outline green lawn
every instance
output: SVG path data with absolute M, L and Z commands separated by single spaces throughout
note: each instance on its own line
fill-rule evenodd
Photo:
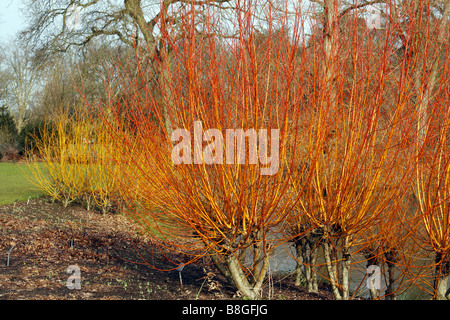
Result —
M 15 200 L 27 200 L 30 196 L 35 199 L 38 193 L 39 197 L 42 193 L 29 181 L 28 177 L 29 168 L 24 164 L 10 163 L 0 163 L 0 205 L 14 203 Z

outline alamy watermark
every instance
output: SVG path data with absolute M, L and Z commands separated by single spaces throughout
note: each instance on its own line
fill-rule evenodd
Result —
M 66 19 L 65 23 L 66 23 L 67 28 L 72 31 L 77 31 L 81 29 L 82 28 L 81 17 L 81 13 L 82 7 L 73 4 L 68 7 L 68 8 L 65 15 Z
M 66 287 L 71 290 L 75 289 L 80 290 L 81 288 L 81 273 L 80 268 L 76 265 L 71 265 L 67 268 L 66 272 L 67 274 L 71 274 L 71 276 L 67 279 L 66 283 Z
M 368 275 L 366 285 L 369 290 L 381 290 L 381 270 L 379 266 L 375 265 L 369 265 L 366 271 Z
M 226 129 L 225 134 L 225 141 L 222 132 L 218 129 L 209 129 L 203 132 L 203 125 L 201 121 L 194 121 L 193 144 L 193 157 L 192 154 L 192 140 L 191 133 L 186 129 L 178 129 L 174 130 L 171 136 L 171 142 L 179 142 L 173 147 L 171 156 L 172 160 L 176 164 L 236 164 L 246 164 L 246 141 L 248 141 L 248 164 L 258 164 L 258 158 L 261 165 L 260 170 L 260 175 L 273 175 L 277 173 L 279 168 L 279 129 L 270 129 L 270 154 L 268 154 L 269 148 L 268 129 L 249 129 L 245 131 L 242 129 Z M 203 148 L 204 142 L 209 143 Z

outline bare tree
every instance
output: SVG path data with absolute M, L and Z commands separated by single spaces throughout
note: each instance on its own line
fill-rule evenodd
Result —
M 41 60 L 55 52 L 65 52 L 72 47 L 80 47 L 84 49 L 94 38 L 105 36 L 113 42 L 120 42 L 137 47 L 141 46 L 146 47 L 145 54 L 150 62 L 150 66 L 154 68 L 155 82 L 166 105 L 170 103 L 170 94 L 165 85 L 168 76 L 162 72 L 164 65 L 170 64 L 170 54 L 166 40 L 178 35 L 177 31 L 182 23 L 184 16 L 194 14 L 195 25 L 200 35 L 202 23 L 207 20 L 207 8 L 221 11 L 221 17 L 225 17 L 230 10 L 234 10 L 233 0 L 214 0 L 210 1 L 198 0 L 191 1 L 181 0 L 56 0 L 28 0 L 26 5 L 29 25 L 22 33 L 22 38 L 27 40 L 33 47 Z M 166 109 L 163 105 L 162 118 L 166 123 L 166 129 L 170 131 L 171 126 Z
M 179 26 L 185 14 L 195 12 L 199 27 L 205 16 L 205 6 L 213 7 L 224 11 L 235 8 L 232 0 L 215 0 L 209 1 L 197 0 L 191 1 L 179 0 L 34 0 L 27 0 L 27 13 L 30 23 L 27 29 L 23 31 L 22 35 L 33 43 L 41 52 L 51 50 L 64 51 L 73 46 L 84 46 L 97 36 L 109 36 L 114 39 L 130 45 L 138 44 L 142 39 L 155 55 L 160 54 L 163 46 L 159 42 L 164 31 L 170 33 Z
M 2 66 L 3 66 L 5 59 L 3 54 L 3 50 L 0 51 L 0 100 L 2 103 L 3 104 L 5 103 L 4 99 L 6 98 L 6 84 L 7 74 L 5 69 L 1 67 Z
M 39 111 L 42 114 L 48 114 L 61 108 L 83 108 L 83 100 L 94 101 L 98 99 L 105 99 L 106 95 L 104 81 L 114 73 L 114 69 L 118 68 L 117 63 L 117 59 L 121 60 L 124 65 L 128 59 L 130 55 L 134 55 L 132 47 L 120 45 L 118 46 L 113 46 L 99 38 L 92 41 L 86 46 L 84 55 L 72 50 L 67 52 L 53 55 L 52 59 L 41 64 L 41 78 L 43 83 L 42 88 L 38 93 Z M 80 96 L 78 90 L 83 90 L 83 96 Z M 132 65 L 128 69 L 132 70 Z
M 17 47 L 8 52 L 5 58 L 1 85 L 3 89 L 3 100 L 13 118 L 18 131 L 19 133 L 26 123 L 27 119 L 27 113 L 31 111 L 31 101 L 39 80 L 39 69 L 32 63 L 32 53 L 30 48 L 22 43 L 20 43 Z

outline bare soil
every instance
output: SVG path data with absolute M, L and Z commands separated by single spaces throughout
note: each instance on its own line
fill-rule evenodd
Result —
M 61 204 L 51 203 L 46 198 L 41 198 L 0 207 L 0 300 L 97 300 L 101 299 L 126 300 L 144 299 L 149 300 L 192 300 L 196 299 L 203 300 L 242 299 L 236 289 L 225 280 L 207 260 L 185 266 L 180 275 L 177 270 L 165 271 L 177 267 L 165 257 L 173 261 L 183 261 L 183 257 L 177 257 L 170 253 L 162 254 L 149 237 L 139 233 L 136 227 L 125 216 L 116 214 L 104 215 L 75 206 L 64 208 Z M 322 286 L 319 294 L 310 294 L 304 288 L 294 286 L 292 278 L 286 277 L 282 279 L 274 279 L 264 287 L 264 294 L 266 299 L 305 300 L 334 299 L 328 288 Z M 67 268 L 72 265 L 79 266 L 81 273 L 81 290 L 69 289 L 66 285 L 70 274 L 66 273 Z M 7 262 L 10 249 L 9 266 Z

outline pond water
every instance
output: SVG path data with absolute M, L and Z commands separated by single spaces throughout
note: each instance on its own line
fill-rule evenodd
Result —
M 274 253 L 270 260 L 270 272 L 274 274 L 287 275 L 294 272 L 297 264 L 297 261 L 293 258 L 296 256 L 295 247 L 291 244 L 285 244 L 276 248 Z M 355 297 L 370 298 L 367 281 L 368 280 L 367 267 L 367 263 L 362 255 L 353 256 L 350 274 L 350 293 L 356 292 Z M 404 293 L 400 294 L 397 299 L 428 299 L 432 296 L 424 292 L 420 291 L 416 286 L 411 286 L 411 288 L 407 289 Z M 318 278 L 319 282 L 328 281 L 325 279 L 327 274 L 325 266 L 321 266 L 319 269 L 319 274 Z M 387 275 L 382 275 L 380 281 L 383 295 L 384 294 L 387 284 L 385 279 Z M 322 264 L 324 260 L 319 252 L 318 260 L 318 264 Z M 322 273 L 325 277 L 320 277 Z

